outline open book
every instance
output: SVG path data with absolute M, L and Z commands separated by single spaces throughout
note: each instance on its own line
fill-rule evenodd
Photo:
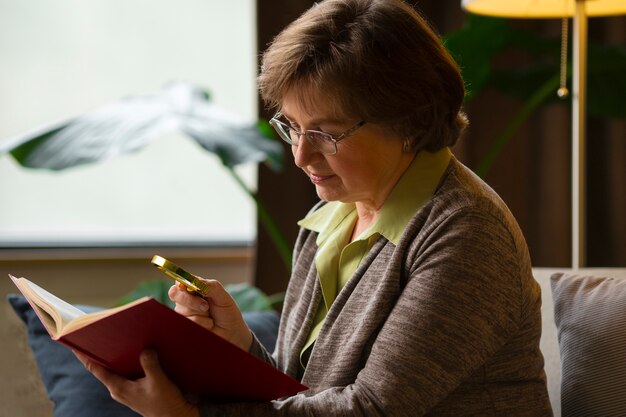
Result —
M 87 314 L 25 278 L 9 276 L 31 305 L 52 338 L 72 349 L 82 352 L 114 372 L 129 378 L 137 378 L 143 375 L 139 359 L 140 352 L 148 348 L 156 349 L 162 367 L 167 375 L 185 392 L 220 401 L 265 401 L 291 395 L 308 388 L 256 357 L 225 340 L 152 298 L 145 297 L 120 307 Z

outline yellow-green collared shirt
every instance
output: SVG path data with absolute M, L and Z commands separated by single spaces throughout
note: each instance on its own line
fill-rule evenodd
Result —
M 374 223 L 353 241 L 349 242 L 357 217 L 355 205 L 342 203 L 337 201 L 328 203 L 298 222 L 300 227 L 319 233 L 316 241 L 318 248 L 315 261 L 324 301 L 320 305 L 314 322 L 315 324 L 301 353 L 301 361 L 304 368 L 307 362 L 305 353 L 313 345 L 322 326 L 327 313 L 338 294 L 353 274 L 378 237 L 382 236 L 392 243 L 397 244 L 408 222 L 415 214 L 432 196 L 452 156 L 448 147 L 434 153 L 423 151 L 418 153 L 389 195 Z

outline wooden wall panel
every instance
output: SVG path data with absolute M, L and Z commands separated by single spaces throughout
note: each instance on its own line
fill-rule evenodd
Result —
M 281 173 L 276 173 L 261 165 L 259 169 L 259 195 L 266 204 L 269 211 L 277 221 L 279 227 L 286 236 L 291 246 L 295 242 L 297 231 L 296 222 L 304 217 L 317 200 L 314 188 L 303 172 L 293 164 L 290 148 L 284 143 L 285 155 L 284 168 Z M 286 26 L 314 3 L 310 0 L 258 0 L 257 5 L 257 14 L 259 57 L 274 37 Z M 284 290 L 288 282 L 290 270 L 284 266 L 278 253 L 262 225 L 258 222 L 258 240 L 257 244 L 255 273 L 257 285 L 269 294 L 279 292 Z M 260 117 L 269 119 L 272 115 L 267 112 L 260 103 Z

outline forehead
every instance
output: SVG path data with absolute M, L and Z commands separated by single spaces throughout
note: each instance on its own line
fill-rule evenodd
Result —
M 322 90 L 306 85 L 291 87 L 283 96 L 281 103 L 281 110 L 284 115 L 288 117 L 304 117 L 308 119 L 318 119 L 328 121 L 345 121 L 348 117 L 347 113 L 339 106 L 337 98 L 331 94 Z

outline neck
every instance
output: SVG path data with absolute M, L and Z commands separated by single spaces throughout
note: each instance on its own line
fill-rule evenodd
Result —
M 387 198 L 404 173 L 411 164 L 416 154 L 405 154 L 406 156 L 402 160 L 388 185 L 379 194 L 378 199 L 370 201 L 355 202 L 355 205 L 357 213 L 357 219 L 352 236 L 351 241 L 373 224 L 376 220 Z

